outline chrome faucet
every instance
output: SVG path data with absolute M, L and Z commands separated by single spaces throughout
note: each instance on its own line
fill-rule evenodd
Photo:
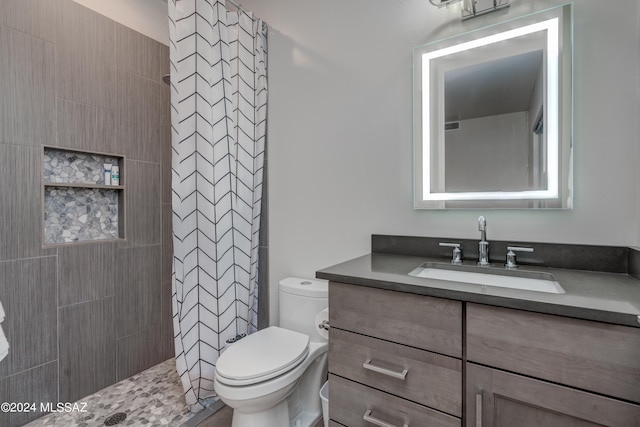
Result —
M 486 266 L 490 265 L 489 260 L 489 243 L 486 239 L 486 220 L 484 216 L 480 216 L 478 219 L 478 228 L 481 233 L 481 238 L 479 244 L 479 257 L 477 265 L 482 266 Z

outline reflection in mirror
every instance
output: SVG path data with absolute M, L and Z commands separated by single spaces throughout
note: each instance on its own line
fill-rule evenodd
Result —
M 570 6 L 565 6 L 417 48 L 414 54 L 415 84 L 414 118 L 415 208 L 572 208 L 571 169 L 571 79 Z
M 534 139 L 535 132 L 536 118 L 542 116 L 543 78 L 543 50 L 529 52 L 448 71 L 444 75 L 445 99 L 444 166 L 445 176 L 443 188 L 435 188 L 434 191 L 459 192 L 547 190 L 547 183 L 540 179 L 533 179 L 534 175 L 539 176 L 543 162 L 528 162 L 536 142 L 546 146 L 546 137 Z

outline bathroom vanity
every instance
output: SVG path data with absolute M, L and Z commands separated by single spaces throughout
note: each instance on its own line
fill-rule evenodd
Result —
M 332 425 L 394 427 L 424 426 L 511 427 L 640 426 L 640 249 L 618 247 L 487 241 L 485 219 L 478 218 L 480 241 L 373 235 L 371 254 L 319 271 L 316 277 L 329 280 L 329 414 Z M 461 34 L 414 47 L 413 63 L 414 209 L 476 208 L 573 209 L 573 7 L 570 3 L 517 17 L 497 18 L 484 28 L 465 27 Z
M 594 247 L 573 247 L 581 256 L 554 257 L 553 264 L 564 263 L 559 267 L 543 267 L 539 258 L 522 258 L 539 265 L 521 265 L 523 271 L 543 271 L 554 276 L 565 292 L 560 294 L 486 286 L 410 276 L 409 272 L 426 262 L 448 264 L 435 239 L 408 240 L 389 236 L 373 236 L 374 253 L 319 271 L 317 277 L 330 280 L 329 414 L 334 426 L 584 426 L 602 425 L 626 427 L 640 425 L 640 283 L 637 277 L 640 252 L 625 248 L 625 258 L 620 266 L 607 268 L 626 271 L 590 271 L 574 269 L 589 253 L 608 250 Z M 503 268 L 499 255 L 497 250 L 491 260 L 492 268 Z M 556 245 L 538 251 L 547 254 L 568 249 Z M 607 252 L 600 258 L 620 261 L 620 253 Z M 374 252 L 384 248 L 388 253 Z

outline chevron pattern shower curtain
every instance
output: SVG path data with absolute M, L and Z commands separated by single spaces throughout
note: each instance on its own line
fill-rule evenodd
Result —
M 266 25 L 246 11 L 227 11 L 224 0 L 169 0 L 171 80 L 172 166 L 173 238 L 174 247 L 172 287 L 176 365 L 184 387 L 186 400 L 194 412 L 201 409 L 215 397 L 213 382 L 216 362 L 227 341 L 257 330 L 257 285 L 258 245 L 266 121 Z

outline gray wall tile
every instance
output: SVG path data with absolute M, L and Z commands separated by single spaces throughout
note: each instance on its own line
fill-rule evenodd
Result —
M 103 299 L 59 308 L 59 345 L 60 349 L 59 362 L 60 400 L 64 402 L 72 402 L 90 394 L 116 382 L 116 374 L 115 297 L 109 297 Z
M 66 148 L 120 155 L 115 137 L 115 111 L 59 98 L 57 102 L 57 139 L 53 145 Z
M 166 67 L 162 61 L 166 59 L 163 55 L 163 48 L 168 48 L 157 41 L 116 22 L 116 66 L 156 81 L 160 82 L 163 74 L 166 74 Z
M 70 0 L 1 0 L 0 19 L 0 71 L 5 78 L 0 80 L 0 223 L 0 296 L 7 314 L 3 327 L 12 346 L 8 357 L 0 362 L 0 399 L 58 401 L 58 386 L 61 401 L 72 401 L 96 391 L 154 362 L 173 355 L 170 281 L 162 285 L 162 275 L 170 274 L 166 266 L 161 266 L 163 256 L 168 257 L 169 244 L 161 245 L 168 232 L 169 222 L 162 223 L 163 190 L 170 204 L 170 153 L 163 155 L 162 148 L 170 148 L 169 87 L 159 80 L 169 70 L 169 49 L 134 33 L 98 14 Z M 125 155 L 134 162 L 127 162 L 124 172 L 129 241 L 42 249 L 41 145 Z M 0 425 L 20 425 L 29 420 L 17 419 L 0 416 Z M 116 44 L 129 51 L 120 53 L 116 64 Z M 170 207 L 163 206 L 168 220 Z M 124 107 L 121 115 L 115 111 Z
M 269 320 L 269 268 L 268 270 L 269 253 L 268 248 L 260 246 L 259 251 L 258 278 L 258 328 L 261 329 L 268 327 L 270 323 Z
M 159 164 L 126 160 L 126 174 L 123 181 L 126 187 L 126 221 L 128 245 L 135 246 L 161 244 L 161 226 L 160 195 L 161 181 Z
M 58 305 L 63 306 L 102 298 L 115 295 L 115 283 L 118 277 L 117 272 L 118 268 L 117 259 L 117 245 L 113 243 L 99 243 L 75 246 L 63 247 L 58 248 Z
M 169 127 L 171 126 L 171 92 L 172 94 L 171 84 L 166 84 L 163 80 L 162 91 L 162 119 L 164 124 Z M 162 56 L 167 58 L 163 60 L 163 64 L 166 64 L 167 68 L 166 72 L 162 74 L 164 75 L 169 74 L 169 56 L 168 47 L 164 47 L 163 53 L 166 51 L 166 55 Z
M 163 360 L 173 357 L 175 357 L 174 334 L 173 324 L 172 297 L 172 285 L 170 281 L 162 283 L 161 304 L 161 334 L 162 352 Z
M 51 257 L 0 262 L 0 296 L 5 312 L 5 319 L 2 326 L 10 346 L 10 350 L 8 356 L 0 362 L 0 377 L 8 376 L 57 359 L 57 343 L 56 322 L 57 318 L 56 295 L 56 257 Z
M 9 393 L 9 383 L 8 378 L 3 378 L 5 379 L 0 379 L 0 402 L 11 402 L 11 397 Z M 9 418 L 11 413 L 0 411 L 0 426 L 10 426 L 10 422 Z
M 173 254 L 172 218 L 172 205 L 168 204 L 162 204 L 161 212 L 162 214 L 162 268 L 162 282 L 171 281 Z
M 162 357 L 162 344 L 157 326 L 147 329 L 125 337 L 118 338 L 117 343 L 117 381 L 120 381 L 138 373 L 167 359 Z
M 171 73 L 170 58 L 170 51 L 169 46 L 163 45 L 161 47 L 161 64 L 162 70 L 161 75 L 163 76 Z
M 54 45 L 12 29 L 0 26 L 0 73 L 3 77 L 0 81 L 0 142 L 38 147 L 42 144 L 49 144 L 55 140 L 55 67 Z
M 0 10 L 0 24 L 48 41 L 53 41 L 55 33 L 55 22 L 51 18 L 55 13 L 55 2 L 48 0 L 3 0 Z
M 164 83 L 153 81 L 124 70 L 117 69 L 117 92 L 118 104 L 116 113 L 116 134 L 123 153 L 129 159 L 161 163 L 161 156 L 162 131 L 166 125 L 163 121 L 162 92 Z
M 47 364 L 28 370 L 7 378 L 0 380 L 0 402 L 28 402 L 36 404 L 36 412 L 29 412 L 5 414 L 4 418 L 0 414 L 0 425 L 8 427 L 21 426 L 43 415 L 40 411 L 40 403 L 51 403 L 56 404 L 58 401 L 58 391 L 57 387 L 58 379 L 58 364 L 56 360 Z
M 0 217 L 3 223 L 8 225 L 0 228 L 0 260 L 28 258 L 51 254 L 56 254 L 55 249 L 42 249 L 43 232 L 42 225 L 41 184 L 41 149 L 11 145 L 0 144 L 0 204 Z
M 172 155 L 173 153 L 171 145 L 171 130 L 170 126 L 165 126 L 162 130 L 162 143 L 161 147 L 162 157 L 162 161 L 161 165 L 162 169 L 162 203 L 172 203 Z
M 268 169 L 267 171 L 268 164 L 266 156 L 266 149 L 265 151 L 265 158 L 263 168 L 263 178 L 262 189 L 261 210 L 260 225 L 259 236 L 259 245 L 264 247 L 268 247 L 269 237 L 268 229 L 269 221 L 268 198 Z
M 119 255 L 119 278 L 116 284 L 117 322 L 117 338 L 124 337 L 154 326 L 159 332 L 160 328 L 161 284 L 160 277 L 161 245 L 121 249 Z
M 115 70 L 115 22 L 70 0 L 58 0 L 56 15 L 56 53 L 57 95 L 62 98 L 105 108 L 115 108 L 116 81 Z
M 260 224 L 259 235 L 259 253 L 258 276 L 258 328 L 261 329 L 268 327 L 270 323 L 269 314 L 269 248 L 269 221 L 268 198 L 268 145 L 265 145 L 262 191 Z

